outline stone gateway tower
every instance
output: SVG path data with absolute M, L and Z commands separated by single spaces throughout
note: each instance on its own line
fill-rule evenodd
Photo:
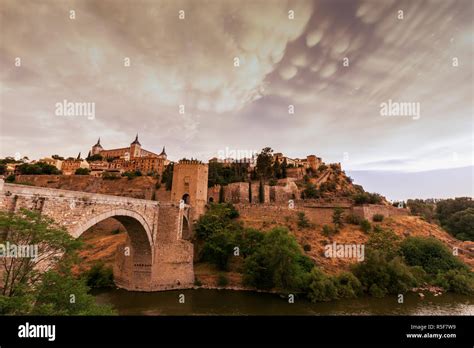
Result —
M 186 204 L 191 205 L 191 212 L 190 217 L 192 221 L 196 220 L 204 213 L 207 200 L 208 176 L 208 166 L 197 160 L 181 160 L 176 164 L 174 165 L 171 195 L 171 200 L 174 202 L 178 202 L 183 199 Z

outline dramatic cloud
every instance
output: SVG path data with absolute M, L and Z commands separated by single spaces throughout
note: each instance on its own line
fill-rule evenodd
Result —
M 138 131 L 144 148 L 157 151 L 165 144 L 170 158 L 195 157 L 206 160 L 226 148 L 256 150 L 268 145 L 293 157 L 301 157 L 313 152 L 329 162 L 342 162 L 345 168 L 356 170 L 378 169 L 414 171 L 458 167 L 472 165 L 472 78 L 473 45 L 472 5 L 470 1 L 439 0 L 417 1 L 243 1 L 239 0 L 137 1 L 128 0 L 76 1 L 28 1 L 0 0 L 0 65 L 1 157 L 20 153 L 36 158 L 57 153 L 67 156 L 87 151 L 100 135 L 105 148 L 126 146 Z M 94 120 L 81 116 L 55 116 L 55 104 L 63 101 L 95 103 L 96 111 Z M 380 116 L 380 105 L 389 101 L 420 103 L 420 117 Z M 15 66 L 16 58 L 21 58 L 21 66 Z M 290 104 L 295 114 L 288 113 Z M 75 20 L 69 17 L 74 10 Z

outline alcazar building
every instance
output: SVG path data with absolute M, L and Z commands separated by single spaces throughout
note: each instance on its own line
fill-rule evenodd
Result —
M 138 133 L 135 139 L 128 147 L 112 149 L 104 149 L 100 142 L 100 138 L 92 148 L 90 154 L 91 156 L 100 155 L 104 161 L 108 162 L 107 168 L 122 171 L 133 171 L 138 170 L 145 174 L 157 174 L 161 175 L 166 165 L 168 164 L 167 156 L 164 146 L 161 153 L 159 154 L 143 149 L 138 139 Z M 98 162 L 97 165 L 101 165 Z

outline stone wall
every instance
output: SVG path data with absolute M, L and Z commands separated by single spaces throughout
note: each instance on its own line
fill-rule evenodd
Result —
M 398 208 L 388 205 L 381 205 L 367 204 L 369 205 L 355 206 L 353 208 L 353 213 L 370 221 L 372 221 L 373 216 L 376 214 L 380 214 L 385 217 L 405 215 L 409 215 L 409 210 L 404 208 Z

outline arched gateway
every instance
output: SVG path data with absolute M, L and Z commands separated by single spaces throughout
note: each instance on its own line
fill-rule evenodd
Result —
M 128 241 L 118 247 L 114 267 L 114 276 L 117 286 L 130 290 L 143 291 L 154 291 L 192 287 L 194 283 L 193 258 L 193 245 L 187 240 L 190 236 L 189 216 L 191 207 L 177 203 L 167 203 L 123 197 L 29 186 L 3 183 L 0 187 L 0 210 L 16 211 L 22 208 L 37 210 L 53 219 L 67 230 L 73 237 L 77 238 L 92 226 L 108 218 L 116 218 L 125 228 L 129 236 Z

